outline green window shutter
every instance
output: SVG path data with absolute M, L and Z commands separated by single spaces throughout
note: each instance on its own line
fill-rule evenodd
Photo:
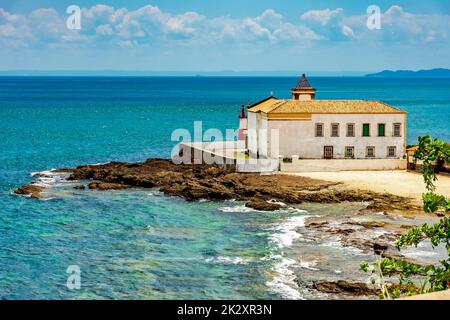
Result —
M 378 124 L 378 136 L 385 136 L 385 124 Z
M 363 124 L 363 136 L 367 136 L 366 137 L 370 136 L 370 128 L 369 124 Z

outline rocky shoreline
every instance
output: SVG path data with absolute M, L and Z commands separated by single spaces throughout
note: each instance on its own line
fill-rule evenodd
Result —
M 281 209 L 281 202 L 290 205 L 306 202 L 335 203 L 346 201 L 368 203 L 367 209 L 374 210 L 420 210 L 410 199 L 385 193 L 379 193 L 361 190 L 350 190 L 340 187 L 339 183 L 323 181 L 304 177 L 274 174 L 268 175 L 236 173 L 214 165 L 176 165 L 166 159 L 149 159 L 143 162 L 130 163 L 124 162 L 113 162 L 105 164 L 80 166 L 74 169 L 61 169 L 57 171 L 70 174 L 67 179 L 71 181 L 90 181 L 87 185 L 77 185 L 76 189 L 85 189 L 113 190 L 137 187 L 142 188 L 157 188 L 167 196 L 178 196 L 190 201 L 203 199 L 218 200 L 227 200 L 231 199 L 247 201 L 247 206 L 259 210 L 271 211 Z M 31 183 L 17 189 L 14 193 L 39 198 L 46 189 Z
M 77 183 L 73 188 L 81 192 L 85 190 L 118 190 L 132 188 L 157 188 L 167 196 L 178 196 L 190 201 L 205 199 L 214 200 L 231 200 L 246 201 L 246 206 L 256 210 L 273 211 L 303 203 L 322 203 L 361 202 L 365 204 L 364 208 L 358 211 L 355 216 L 341 216 L 337 218 L 323 217 L 311 217 L 306 220 L 305 227 L 314 231 L 319 235 L 339 235 L 342 246 L 351 246 L 377 256 L 400 257 L 399 253 L 392 245 L 399 234 L 405 233 L 411 225 L 391 224 L 374 220 L 373 213 L 386 216 L 393 214 L 409 215 L 412 217 L 420 212 L 421 208 L 414 204 L 411 199 L 386 193 L 379 193 L 363 190 L 350 190 L 339 183 L 320 180 L 305 177 L 276 174 L 268 175 L 236 173 L 214 165 L 176 165 L 166 159 L 149 159 L 143 162 L 130 163 L 124 162 L 113 162 L 105 164 L 80 166 L 73 169 L 61 169 L 56 171 L 67 175 L 67 180 Z M 351 283 L 340 280 L 336 281 L 321 280 L 314 283 L 311 288 L 328 294 L 356 297 L 377 295 L 375 289 L 362 283 Z M 33 182 L 17 189 L 14 193 L 39 199 L 45 195 L 46 188 Z

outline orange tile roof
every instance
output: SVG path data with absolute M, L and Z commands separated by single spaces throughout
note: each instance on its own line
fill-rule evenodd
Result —
M 362 100 L 313 100 L 309 101 L 289 100 L 278 99 L 273 97 L 270 97 L 258 103 L 249 108 L 249 112 L 260 112 L 268 114 L 298 113 L 323 114 L 331 113 L 332 114 L 338 113 L 349 114 L 367 113 L 380 114 L 405 114 L 406 112 L 400 109 L 388 105 L 380 101 Z
M 419 146 L 415 145 L 417 146 L 412 146 L 406 149 L 406 151 L 415 151 L 419 149 Z

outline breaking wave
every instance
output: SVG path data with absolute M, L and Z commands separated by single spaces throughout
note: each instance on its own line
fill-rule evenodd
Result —
M 243 264 L 247 264 L 251 262 L 251 260 L 242 258 L 240 257 L 220 256 L 216 257 L 210 257 L 205 259 L 206 262 L 211 263 L 230 264 L 238 265 Z
M 305 226 L 305 221 L 308 215 L 301 215 L 297 216 L 293 216 L 286 219 L 280 224 L 269 229 L 274 232 L 269 238 L 269 240 L 275 247 L 275 252 L 270 255 L 268 259 L 273 259 L 275 263 L 272 268 L 272 270 L 275 274 L 272 279 L 265 284 L 274 292 L 279 295 L 284 299 L 290 299 L 297 300 L 304 299 L 301 294 L 298 286 L 296 282 L 296 277 L 294 273 L 290 268 L 298 263 L 294 260 L 285 256 L 283 250 L 292 246 L 295 241 L 301 238 L 301 234 L 296 230 L 299 228 Z M 306 267 L 311 268 L 313 267 L 312 263 L 300 262 L 300 267 Z M 299 209 L 291 209 L 295 212 L 304 214 L 306 211 Z
M 239 205 L 235 206 L 227 206 L 219 208 L 218 210 L 222 212 L 231 213 L 240 213 L 253 212 L 257 211 L 255 209 L 249 208 L 244 205 Z

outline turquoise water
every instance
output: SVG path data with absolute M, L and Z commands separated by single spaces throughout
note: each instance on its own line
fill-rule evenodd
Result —
M 12 195 L 15 188 L 30 181 L 32 172 L 114 160 L 134 161 L 152 157 L 168 157 L 175 143 L 171 141 L 171 132 L 178 127 L 193 130 L 194 120 L 203 120 L 203 128 L 236 128 L 240 103 L 264 98 L 272 91 L 276 97 L 286 98 L 297 79 L 293 78 L 17 78 L 0 77 L 0 204 L 0 298 L 9 299 L 108 298 L 120 299 L 213 298 L 296 298 L 315 297 L 292 284 L 289 259 L 301 259 L 294 249 L 300 240 L 295 228 L 301 228 L 305 216 L 324 213 L 324 208 L 302 210 L 287 210 L 275 213 L 259 213 L 246 210 L 242 204 L 213 202 L 189 203 L 177 198 L 168 198 L 149 190 L 106 192 L 77 192 L 64 183 L 52 182 L 56 187 L 54 200 L 38 201 Z M 376 79 L 354 78 L 311 78 L 320 99 L 378 99 L 408 111 L 408 144 L 414 143 L 417 136 L 428 133 L 450 141 L 450 79 Z M 67 277 L 66 270 L 69 265 L 79 265 L 82 272 L 82 289 L 71 291 L 65 286 Z M 332 210 L 353 210 L 343 206 Z M 355 263 L 364 257 L 356 256 Z

